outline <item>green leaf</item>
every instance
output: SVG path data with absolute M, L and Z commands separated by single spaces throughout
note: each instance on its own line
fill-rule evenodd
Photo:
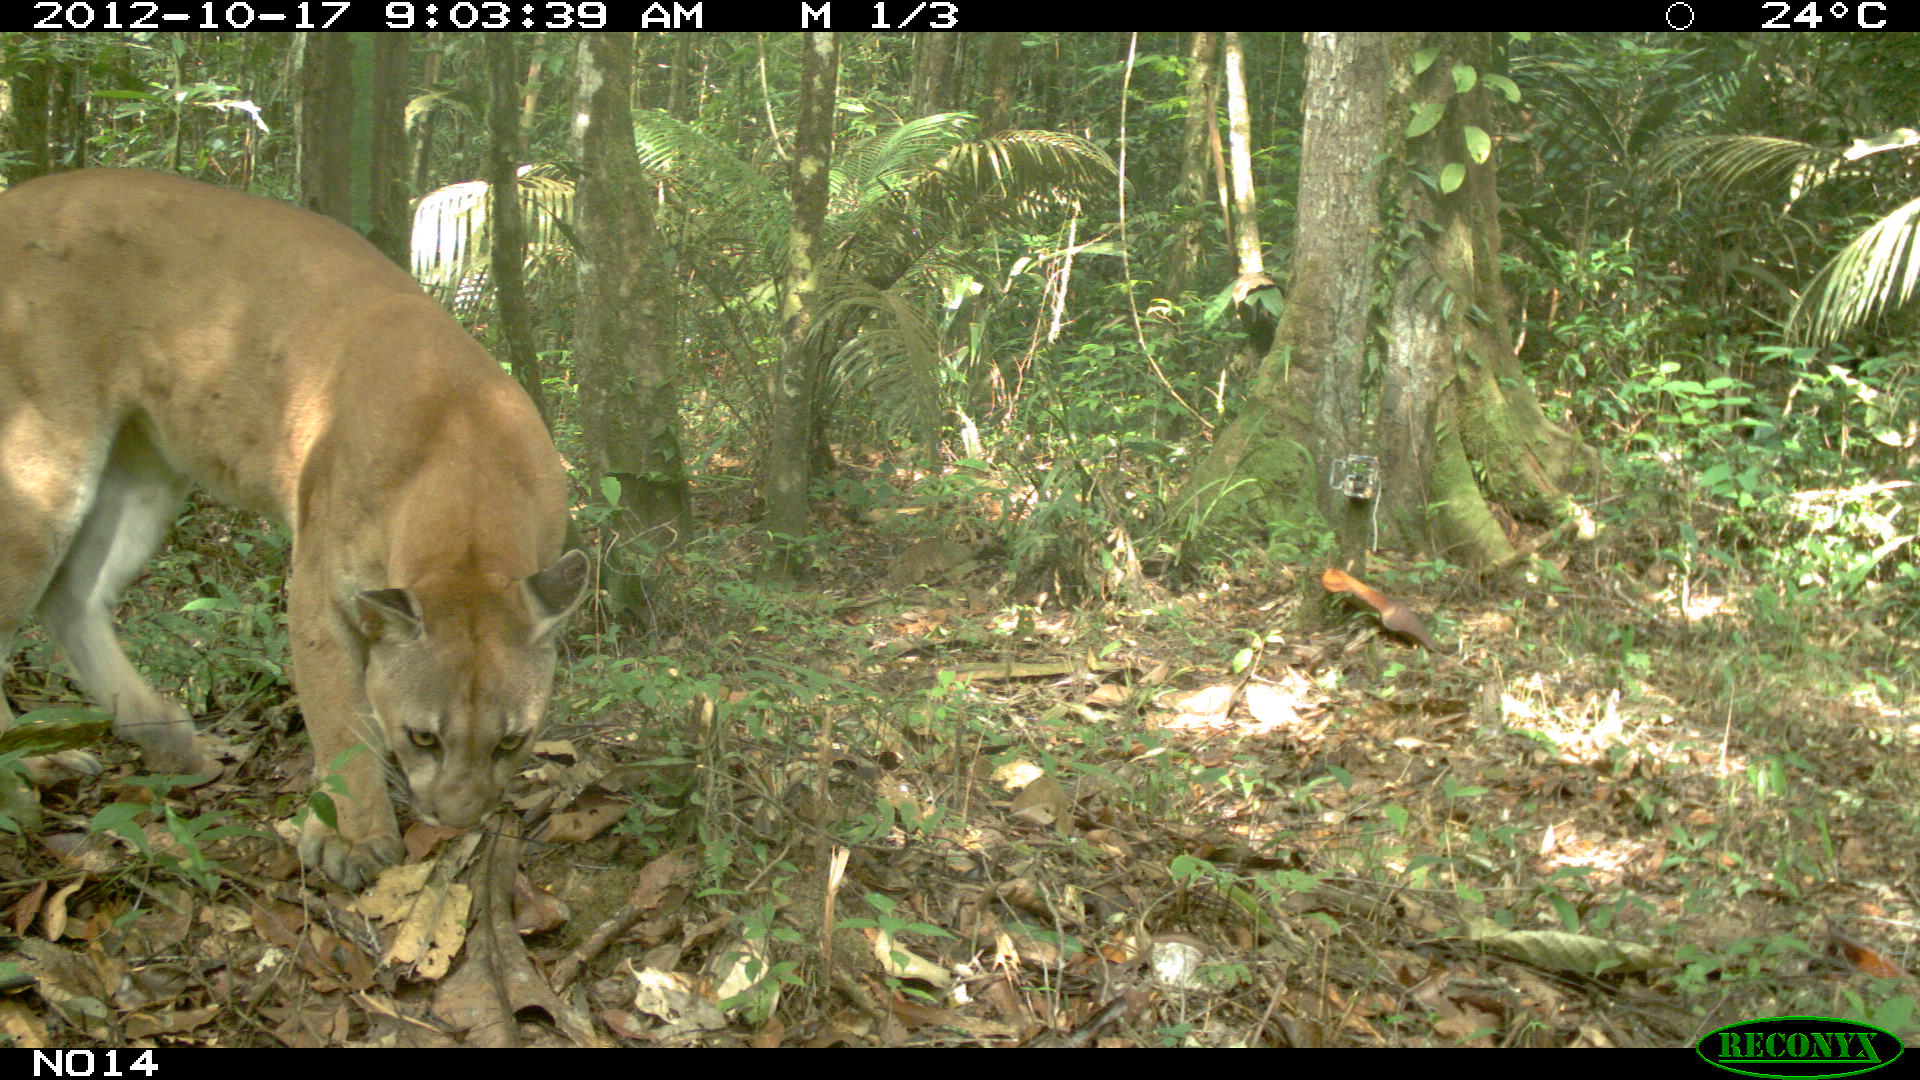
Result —
M 1410 813 L 1406 808 L 1397 804 L 1388 804 L 1382 808 L 1382 814 L 1396 833 L 1404 834 L 1410 819 Z
M 1453 67 L 1451 72 L 1456 91 L 1463 94 L 1473 89 L 1478 84 L 1478 73 L 1471 65 L 1459 64 Z
M 1440 50 L 1437 46 L 1418 50 L 1413 57 L 1413 71 L 1415 75 L 1421 74 L 1430 67 L 1439 55 Z
M 95 814 L 90 823 L 89 832 L 96 834 L 105 832 L 121 836 L 144 854 L 150 853 L 150 848 L 145 831 L 139 820 L 147 814 L 147 808 L 134 804 L 116 802 L 103 807 Z
M 1482 83 L 1498 91 L 1507 98 L 1510 103 L 1519 103 L 1521 99 L 1521 91 L 1515 82 L 1506 76 L 1492 73 L 1482 76 Z
M 1465 144 L 1469 155 L 1475 164 L 1484 164 L 1490 156 L 1492 146 L 1489 134 L 1480 127 L 1473 125 L 1465 125 L 1462 130 Z
M 605 476 L 601 482 L 601 490 L 608 506 L 619 506 L 622 487 L 620 482 L 615 476 Z
M 1437 103 L 1418 103 L 1413 108 L 1413 117 L 1406 131 L 1406 138 L 1416 138 L 1430 131 L 1439 124 L 1444 115 L 1444 105 Z
M 1448 163 L 1442 170 L 1440 176 L 1440 190 L 1444 193 L 1449 194 L 1458 189 L 1464 182 L 1466 174 L 1466 168 L 1462 163 Z
M 320 791 L 315 791 L 309 795 L 309 805 L 314 814 L 329 828 L 337 828 L 337 809 L 331 797 Z

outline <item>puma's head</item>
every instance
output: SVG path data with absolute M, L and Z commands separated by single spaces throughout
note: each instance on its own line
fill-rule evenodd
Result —
M 392 759 L 406 784 L 415 816 L 428 824 L 468 829 L 490 813 L 526 756 L 544 718 L 556 660 L 555 638 L 585 592 L 588 562 L 580 551 L 570 551 L 544 571 L 520 580 L 489 573 L 427 580 L 407 589 L 391 588 L 361 592 L 355 599 L 356 628 L 366 646 L 365 693 L 376 729 L 366 741 Z

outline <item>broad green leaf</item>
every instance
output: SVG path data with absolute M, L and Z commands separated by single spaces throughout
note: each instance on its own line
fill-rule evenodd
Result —
M 1462 130 L 1465 144 L 1469 155 L 1474 163 L 1483 164 L 1489 159 L 1491 151 L 1491 138 L 1485 130 L 1473 125 L 1465 125 Z
M 1413 117 L 1406 131 L 1406 138 L 1416 138 L 1432 130 L 1440 122 L 1444 115 L 1444 105 L 1436 103 L 1420 103 L 1413 106 Z
M 1430 47 L 1416 51 L 1413 57 L 1413 71 L 1415 75 L 1423 74 L 1438 57 L 1440 51 L 1438 47 Z
M 1464 182 L 1466 174 L 1466 168 L 1462 163 L 1448 163 L 1442 170 L 1440 176 L 1440 190 L 1445 194 L 1449 194 L 1458 189 Z
M 1465 93 L 1473 89 L 1478 84 L 1478 73 L 1471 65 L 1459 64 L 1453 67 L 1451 72 L 1457 93 Z
M 1482 76 L 1483 83 L 1504 95 L 1510 103 L 1518 103 L 1521 99 L 1521 90 L 1509 77 L 1491 72 Z

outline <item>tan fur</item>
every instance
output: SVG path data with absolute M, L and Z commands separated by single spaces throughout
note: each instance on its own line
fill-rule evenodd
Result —
M 542 721 L 555 663 L 554 637 L 584 592 L 586 564 L 579 552 L 562 553 L 567 518 L 564 469 L 527 395 L 409 277 L 348 228 L 297 208 L 159 173 L 99 170 L 49 176 L 0 194 L 0 663 L 11 653 L 19 625 L 37 610 L 86 687 L 158 771 L 203 772 L 210 765 L 185 713 L 149 688 L 122 654 L 109 621 L 115 600 L 168 530 L 188 483 L 199 483 L 227 502 L 278 516 L 294 533 L 289 599 L 293 678 L 314 748 L 316 783 L 341 774 L 337 833 L 309 820 L 299 846 L 307 862 L 352 888 L 402 853 L 382 766 L 395 764 L 419 819 L 470 828 L 492 810 Z

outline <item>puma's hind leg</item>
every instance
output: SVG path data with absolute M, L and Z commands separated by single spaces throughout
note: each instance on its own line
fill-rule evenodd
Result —
M 185 493 L 186 481 L 164 461 L 137 419 L 126 424 L 114 440 L 84 512 L 38 605 L 41 617 L 84 688 L 99 705 L 113 713 L 116 733 L 142 747 L 147 767 L 156 772 L 208 775 L 214 770 L 183 708 L 157 694 L 131 665 L 118 642 L 111 619 L 118 598 L 164 538 Z
M 0 588 L 0 667 L 12 658 L 19 632 L 38 606 L 81 524 L 94 491 L 99 461 L 98 444 L 82 424 L 48 411 L 6 407 L 8 403 L 23 400 L 9 370 L 0 362 L 0 430 L 6 434 L 0 449 Z M 20 762 L 29 779 L 41 787 L 73 774 L 97 774 L 99 763 L 84 751 L 73 750 Z M 17 773 L 8 772 L 0 778 L 0 810 L 26 828 L 38 828 L 41 814 L 36 793 Z M 0 731 L 12 727 L 15 718 L 4 697 L 0 695 Z

